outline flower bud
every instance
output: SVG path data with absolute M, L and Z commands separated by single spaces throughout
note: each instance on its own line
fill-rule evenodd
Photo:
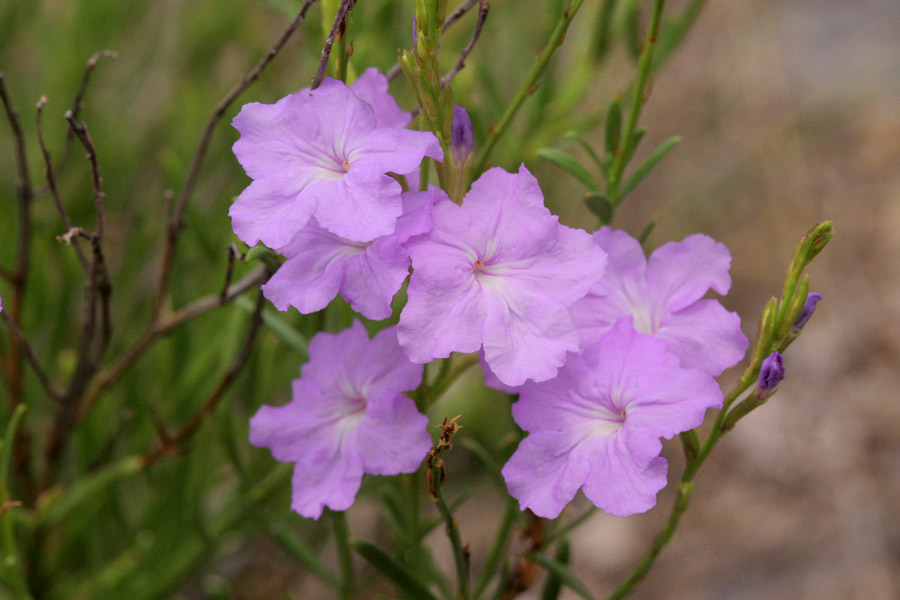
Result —
M 785 369 L 782 356 L 777 350 L 763 360 L 761 367 L 757 384 L 760 394 L 764 394 L 771 391 L 784 379 L 785 373 Z
M 797 331 L 801 330 L 806 324 L 814 313 L 817 304 L 822 298 L 821 294 L 814 292 L 807 294 L 805 303 L 800 313 L 793 324 L 793 329 Z
M 451 130 L 451 144 L 455 161 L 457 165 L 463 165 L 470 155 L 474 144 L 473 137 L 473 128 L 471 120 L 466 109 L 458 105 L 455 105 Z

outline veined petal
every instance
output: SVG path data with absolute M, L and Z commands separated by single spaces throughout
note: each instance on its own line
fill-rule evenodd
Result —
M 673 312 L 679 310 L 700 299 L 711 288 L 720 294 L 727 294 L 731 284 L 729 272 L 731 261 L 730 253 L 726 246 L 703 234 L 695 234 L 680 242 L 670 242 L 660 247 L 651 255 L 647 272 L 647 280 L 657 297 L 663 299 L 668 310 Z
M 266 297 L 281 311 L 287 310 L 289 306 L 294 306 L 304 315 L 324 309 L 338 293 L 345 279 L 345 271 L 360 260 L 366 249 L 365 245 L 344 240 L 322 229 L 313 218 L 281 252 L 288 257 L 286 261 L 262 288 Z
M 484 326 L 484 346 L 485 360 L 500 380 L 508 386 L 520 386 L 528 379 L 543 381 L 555 376 L 559 367 L 565 363 L 566 353 L 577 351 L 579 346 L 578 337 L 565 306 L 557 301 L 544 295 L 535 294 L 520 282 L 500 277 L 496 283 L 485 285 L 485 300 L 488 311 Z
M 336 511 L 346 510 L 352 505 L 361 484 L 364 471 L 361 457 L 354 451 L 347 453 L 339 443 L 335 446 L 319 446 L 296 463 L 292 479 L 292 495 L 291 508 L 304 517 L 316 519 L 320 517 L 324 506 Z
M 410 113 L 401 109 L 388 91 L 389 83 L 386 76 L 373 67 L 369 67 L 349 88 L 360 98 L 373 107 L 376 121 L 375 128 L 404 128 L 413 120 Z
M 727 311 L 718 301 L 706 299 L 698 301 L 677 312 L 665 315 L 655 334 L 666 341 L 670 350 L 679 357 L 682 366 L 699 369 L 713 376 L 719 376 L 726 369 L 736 364 L 743 358 L 749 344 L 747 337 L 741 332 L 740 317 L 735 313 Z
M 590 471 L 585 481 L 583 492 L 596 506 L 613 515 L 626 516 L 647 511 L 656 504 L 656 495 L 666 484 L 667 460 L 659 456 L 662 446 L 659 440 L 648 432 L 640 429 L 624 429 L 602 440 L 598 440 L 591 444 L 589 461 Z
M 358 140 L 349 148 L 348 159 L 351 168 L 355 165 L 364 166 L 381 172 L 408 173 L 419 167 L 424 157 L 427 156 L 439 161 L 443 161 L 443 151 L 436 137 L 430 132 L 401 129 L 374 129 L 364 138 Z
M 309 186 L 305 192 L 317 198 L 315 216 L 322 227 L 339 236 L 354 241 L 367 242 L 382 236 L 391 234 L 394 230 L 397 218 L 402 214 L 401 187 L 395 180 L 377 171 L 359 167 L 347 173 L 342 179 L 334 181 L 321 181 Z
M 564 432 L 540 431 L 529 435 L 523 440 L 502 470 L 510 494 L 519 501 L 521 510 L 529 509 L 540 517 L 556 518 L 575 495 L 584 482 L 590 469 L 590 458 L 581 445 Z
M 286 245 L 300 229 L 308 222 L 316 207 L 315 199 L 301 194 L 293 187 L 293 182 L 281 177 L 270 177 L 254 181 L 240 194 L 229 210 L 233 228 L 240 239 L 251 246 L 261 241 L 272 248 Z
M 409 398 L 396 391 L 389 391 L 371 394 L 366 415 L 356 432 L 356 443 L 363 461 L 366 472 L 381 475 L 415 472 L 428 452 L 432 443 L 431 437 L 427 431 L 428 419 L 417 410 L 414 402 Z
M 354 366 L 354 376 L 363 389 L 381 393 L 388 391 L 406 391 L 415 389 L 421 381 L 425 368 L 420 364 L 415 364 L 409 361 L 398 342 L 397 327 L 389 327 L 381 331 L 370 341 L 366 345 L 360 357 L 360 363 Z

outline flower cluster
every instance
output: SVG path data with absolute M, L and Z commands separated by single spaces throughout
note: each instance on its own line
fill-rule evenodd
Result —
M 414 471 L 431 445 L 425 418 L 403 393 L 418 387 L 423 364 L 456 352 L 481 353 L 487 384 L 520 394 L 512 415 L 527 435 L 503 470 L 511 494 L 538 515 L 555 518 L 580 488 L 599 508 L 624 516 L 649 509 L 667 478 L 660 440 L 701 425 L 707 408 L 721 407 L 722 393 L 713 378 L 742 358 L 748 345 L 737 316 L 704 295 L 711 289 L 724 295 L 730 287 L 730 255 L 726 247 L 701 234 L 662 246 L 647 260 L 639 243 L 624 232 L 603 228 L 595 234 L 564 226 L 545 206 L 538 180 L 522 165 L 515 174 L 494 167 L 480 176 L 457 205 L 440 189 L 404 193 L 398 181 L 417 170 L 425 156 L 440 161 L 444 153 L 433 134 L 405 129 L 411 119 L 388 94 L 386 78 L 371 68 L 351 86 L 332 79 L 269 105 L 247 104 L 233 122 L 242 135 L 233 150 L 253 181 L 230 209 L 236 234 L 250 245 L 262 240 L 287 258 L 262 290 L 280 311 L 293 306 L 305 314 L 321 310 L 340 293 L 359 314 L 376 321 L 392 316 L 391 302 L 413 268 L 398 326 L 381 330 L 371 341 L 360 323 L 337 335 L 317 334 L 310 343 L 310 360 L 294 384 L 292 402 L 280 408 L 262 407 L 251 422 L 251 443 L 270 448 L 277 459 L 296 463 L 292 507 L 302 515 L 317 518 L 325 506 L 342 511 L 352 503 L 364 473 L 391 474 Z M 466 163 L 472 147 L 471 123 L 463 109 L 457 109 L 449 149 L 458 165 Z

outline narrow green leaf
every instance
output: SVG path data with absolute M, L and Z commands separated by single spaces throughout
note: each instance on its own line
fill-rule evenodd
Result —
M 2 457 L 0 457 L 0 483 L 2 483 L 4 489 L 8 489 L 8 481 L 12 455 L 14 440 L 19 423 L 26 410 L 26 404 L 18 404 L 15 409 L 7 424 L 3 440 L 2 453 Z
M 600 171 L 601 172 L 605 172 L 605 164 L 601 158 L 597 154 L 580 132 L 572 130 L 564 134 L 564 137 L 575 141 L 584 148 Z
M 556 574 L 551 572 L 543 588 L 541 596 L 541 600 L 557 600 L 562 590 L 563 584 L 562 580 Z M 555 557 L 556 561 L 560 564 L 564 565 L 568 565 L 570 557 L 570 547 L 568 541 L 564 539 L 560 541 Z
M 612 220 L 614 211 L 612 204 L 606 197 L 599 193 L 589 193 L 584 196 L 584 201 L 589 210 L 597 217 L 601 225 L 609 224 Z
M 271 309 L 267 307 L 263 309 L 262 316 L 264 324 L 276 334 L 279 338 L 293 349 L 304 358 L 308 358 L 308 340 Z M 246 311 L 251 312 L 255 309 L 255 303 L 246 297 L 241 296 L 234 300 L 235 304 Z
M 628 51 L 632 58 L 637 61 L 640 57 L 643 43 L 640 24 L 641 6 L 639 0 L 633 0 L 626 6 L 622 25 L 625 40 Z
M 258 508 L 249 512 L 252 519 L 287 552 L 314 575 L 333 588 L 337 588 L 339 583 L 336 575 L 327 568 L 317 556 L 321 551 L 308 543 L 300 536 L 295 533 L 294 528 L 287 520 L 266 509 Z
M 642 244 L 644 244 L 649 236 L 662 219 L 661 215 L 655 215 L 642 230 L 637 237 L 638 241 Z
M 422 583 L 406 570 L 402 564 L 372 543 L 362 540 L 351 540 L 351 547 L 367 561 L 370 565 L 395 584 L 406 593 L 417 599 L 424 600 L 437 600 L 436 596 Z
M 617 95 L 608 108 L 605 125 L 605 143 L 606 152 L 611 155 L 615 155 L 619 147 L 621 139 L 621 124 L 622 120 L 621 105 L 621 98 Z
M 623 158 L 623 168 L 629 164 L 647 131 L 645 128 L 639 128 L 634 133 L 631 140 L 623 150 L 626 154 Z
M 493 482 L 502 495 L 506 496 L 507 490 L 505 480 L 501 472 L 501 466 L 492 455 L 490 451 L 477 441 L 470 437 L 462 439 L 462 445 L 479 459 L 487 470 Z
M 558 166 L 576 178 L 591 191 L 599 191 L 599 186 L 587 170 L 570 155 L 563 151 L 556 148 L 549 147 L 545 147 L 538 150 L 538 155 L 542 158 Z
M 539 564 L 560 580 L 562 584 L 571 589 L 578 595 L 586 600 L 593 600 L 592 596 L 585 586 L 569 569 L 566 565 L 557 560 L 542 554 L 529 552 L 524 555 L 527 559 Z
M 642 179 L 661 161 L 663 157 L 681 141 L 680 136 L 675 136 L 663 142 L 631 176 L 626 182 L 620 191 L 619 196 L 620 200 L 624 197 L 639 184 Z
M 92 474 L 83 477 L 76 482 L 69 491 L 47 507 L 45 512 L 39 515 L 40 524 L 46 526 L 52 526 L 64 520 L 76 510 L 88 503 L 117 482 L 136 474 L 141 471 L 143 463 L 140 456 L 130 456 Z

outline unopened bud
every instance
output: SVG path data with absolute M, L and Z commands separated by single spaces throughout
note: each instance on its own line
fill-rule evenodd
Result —
M 807 294 L 806 300 L 802 309 L 795 321 L 793 325 L 794 330 L 798 331 L 804 327 L 814 313 L 817 304 L 822 298 L 821 294 L 814 292 Z
M 784 379 L 785 373 L 785 369 L 782 356 L 777 350 L 763 360 L 760 370 L 757 386 L 761 394 L 766 394 L 775 388 Z
M 451 130 L 451 144 L 455 160 L 458 165 L 463 165 L 470 155 L 474 144 L 473 137 L 473 128 L 471 120 L 466 109 L 458 105 L 455 105 Z

